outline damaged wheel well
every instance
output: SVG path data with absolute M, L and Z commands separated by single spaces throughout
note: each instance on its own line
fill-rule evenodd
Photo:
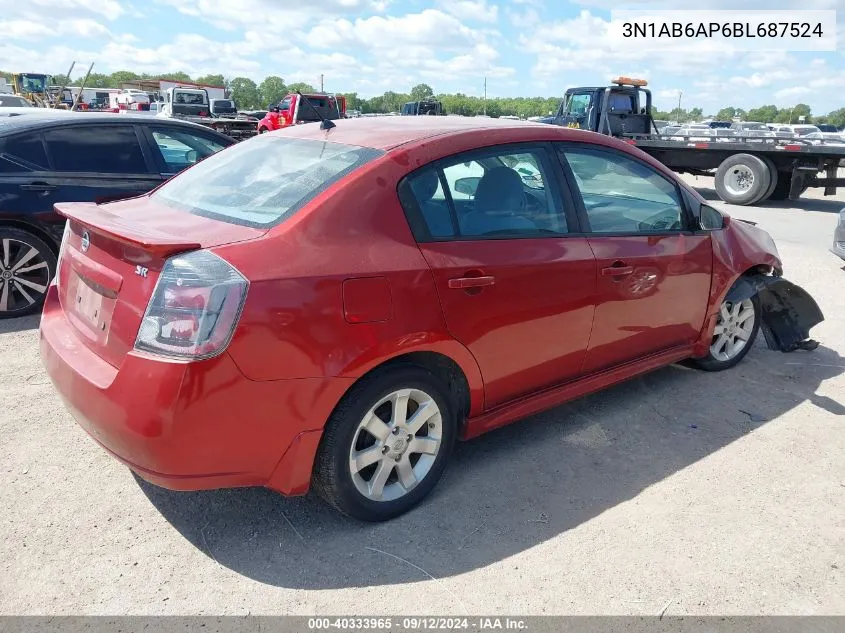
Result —
M 769 348 L 786 352 L 798 349 L 814 349 L 819 344 L 809 339 L 809 330 L 825 319 L 814 299 L 803 289 L 781 277 L 779 271 L 768 265 L 757 265 L 744 272 L 735 282 L 725 296 L 724 300 L 733 303 L 758 295 L 760 301 L 761 317 L 761 328 Z

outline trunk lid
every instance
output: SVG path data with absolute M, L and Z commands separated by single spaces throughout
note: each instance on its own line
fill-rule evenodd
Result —
M 184 252 L 257 238 L 267 230 L 230 224 L 180 211 L 153 203 L 146 196 L 102 205 L 91 203 L 60 203 L 54 206 L 57 212 L 68 219 L 68 227 L 61 251 L 57 277 L 59 298 L 64 314 L 86 346 L 114 367 L 119 367 L 126 354 L 133 349 L 141 321 L 167 257 Z

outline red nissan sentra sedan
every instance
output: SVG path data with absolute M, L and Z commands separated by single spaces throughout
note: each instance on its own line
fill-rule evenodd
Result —
M 664 365 L 690 358 L 705 370 L 727 369 L 743 359 L 760 328 L 773 349 L 813 348 L 808 330 L 824 318 L 810 295 L 781 277 L 782 262 L 768 233 L 715 210 L 664 166 L 624 142 L 591 133 L 547 125 L 448 117 L 339 120 L 331 130 L 310 124 L 256 137 L 209 157 L 146 196 L 109 204 L 59 203 L 56 210 L 68 218 L 56 279 L 48 294 L 41 322 L 41 353 L 49 376 L 79 424 L 102 446 L 147 481 L 177 490 L 263 485 L 287 495 L 304 494 L 312 484 L 333 507 L 362 520 L 384 520 L 410 509 L 432 490 L 445 467 L 454 443 Z

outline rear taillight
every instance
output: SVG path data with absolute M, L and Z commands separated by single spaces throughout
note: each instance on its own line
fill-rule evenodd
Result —
M 219 257 L 207 251 L 195 251 L 168 259 L 161 273 L 141 324 L 135 344 L 135 349 L 169 357 L 192 359 L 210 358 L 222 352 L 231 340 L 247 294 L 248 282 L 236 269 Z

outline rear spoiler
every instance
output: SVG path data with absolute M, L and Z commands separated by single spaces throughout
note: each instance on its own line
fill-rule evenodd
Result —
M 153 228 L 108 211 L 94 203 L 86 202 L 70 202 L 54 204 L 55 212 L 72 221 L 80 224 L 94 233 L 126 245 L 142 249 L 152 254 L 163 258 L 176 253 L 199 249 L 202 245 L 198 242 L 184 239 L 158 231 Z

